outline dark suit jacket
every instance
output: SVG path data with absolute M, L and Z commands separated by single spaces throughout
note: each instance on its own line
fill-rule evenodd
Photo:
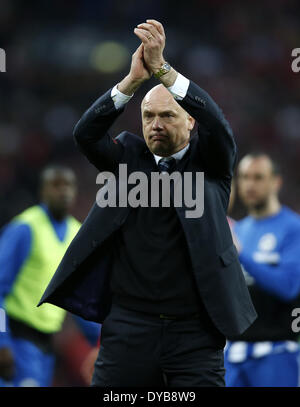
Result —
M 198 291 L 211 318 L 217 328 L 226 336 L 233 336 L 246 330 L 257 317 L 249 295 L 228 224 L 226 214 L 229 199 L 231 180 L 236 159 L 236 147 L 231 130 L 221 111 L 208 94 L 191 81 L 186 97 L 178 103 L 198 121 L 198 134 L 191 138 L 189 150 L 179 164 L 178 171 L 204 171 L 204 212 L 201 218 L 185 218 L 185 211 L 191 209 L 184 206 L 175 208 L 186 238 Z M 39 303 L 49 302 L 92 321 L 103 322 L 110 309 L 111 303 L 110 278 L 114 237 L 132 208 L 107 207 L 102 209 L 95 203 L 78 233 L 70 245 L 57 270 Z M 75 127 L 74 134 L 76 142 L 92 164 L 102 171 L 111 171 L 117 173 L 118 163 L 127 163 L 128 173 L 138 170 L 150 174 L 155 166 L 154 158 L 141 137 L 125 132 L 114 139 L 107 134 L 108 129 L 124 109 L 116 110 L 109 90 L 90 107 Z M 193 189 L 195 190 L 195 177 L 193 177 Z

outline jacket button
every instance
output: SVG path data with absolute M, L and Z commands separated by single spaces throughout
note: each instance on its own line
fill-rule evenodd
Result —
M 199 103 L 203 106 L 205 106 L 206 102 L 201 98 L 199 96 L 195 96 L 196 103 L 197 102 Z
M 106 105 L 105 104 L 100 106 L 95 108 L 94 110 L 96 114 L 97 114 L 101 112 L 106 109 Z
M 74 259 L 72 260 L 72 264 L 75 268 L 78 264 L 78 263 L 76 259 Z

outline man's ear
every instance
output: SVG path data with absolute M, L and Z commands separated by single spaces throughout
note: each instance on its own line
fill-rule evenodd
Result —
M 279 192 L 282 186 L 283 180 L 281 176 L 279 175 L 277 175 L 274 179 L 275 185 L 275 189 L 277 193 Z
M 192 116 L 188 115 L 188 123 L 189 121 L 188 126 L 189 131 L 192 131 L 194 127 L 195 124 L 195 120 Z

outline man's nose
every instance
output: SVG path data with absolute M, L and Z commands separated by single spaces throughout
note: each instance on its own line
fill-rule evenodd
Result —
M 152 127 L 154 130 L 158 130 L 163 128 L 161 121 L 159 117 L 155 117 L 157 118 L 154 118 L 152 125 Z
M 65 184 L 60 184 L 57 189 L 58 193 L 60 194 L 64 194 L 68 193 L 69 189 L 70 189 L 69 185 Z
M 256 183 L 254 179 L 250 178 L 245 182 L 246 187 L 249 189 L 251 189 L 255 187 Z

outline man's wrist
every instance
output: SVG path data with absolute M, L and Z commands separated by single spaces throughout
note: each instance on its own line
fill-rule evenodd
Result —
M 134 79 L 129 75 L 128 75 L 117 85 L 117 89 L 122 93 L 128 96 L 132 96 L 141 85 L 144 81 L 145 80 L 138 79 Z
M 164 59 L 163 59 L 158 62 L 154 64 L 151 64 L 150 68 L 154 76 L 156 76 L 159 71 L 160 71 L 163 66 L 163 65 L 167 63 Z
M 111 92 L 111 96 L 112 98 L 116 109 L 120 109 L 121 108 L 131 99 L 133 95 L 131 96 L 125 94 L 119 91 L 119 90 L 116 84 L 112 89 Z
M 169 88 L 170 87 L 174 84 L 177 78 L 178 73 L 177 72 L 174 68 L 171 67 L 170 71 L 161 76 L 160 77 L 159 79 L 165 87 Z
M 172 68 L 168 62 L 163 59 L 162 59 L 159 64 L 155 64 L 155 65 L 150 67 L 151 71 L 152 71 L 154 76 L 163 83 L 163 85 L 167 87 L 171 87 L 175 82 L 177 77 L 177 73 L 174 68 Z

